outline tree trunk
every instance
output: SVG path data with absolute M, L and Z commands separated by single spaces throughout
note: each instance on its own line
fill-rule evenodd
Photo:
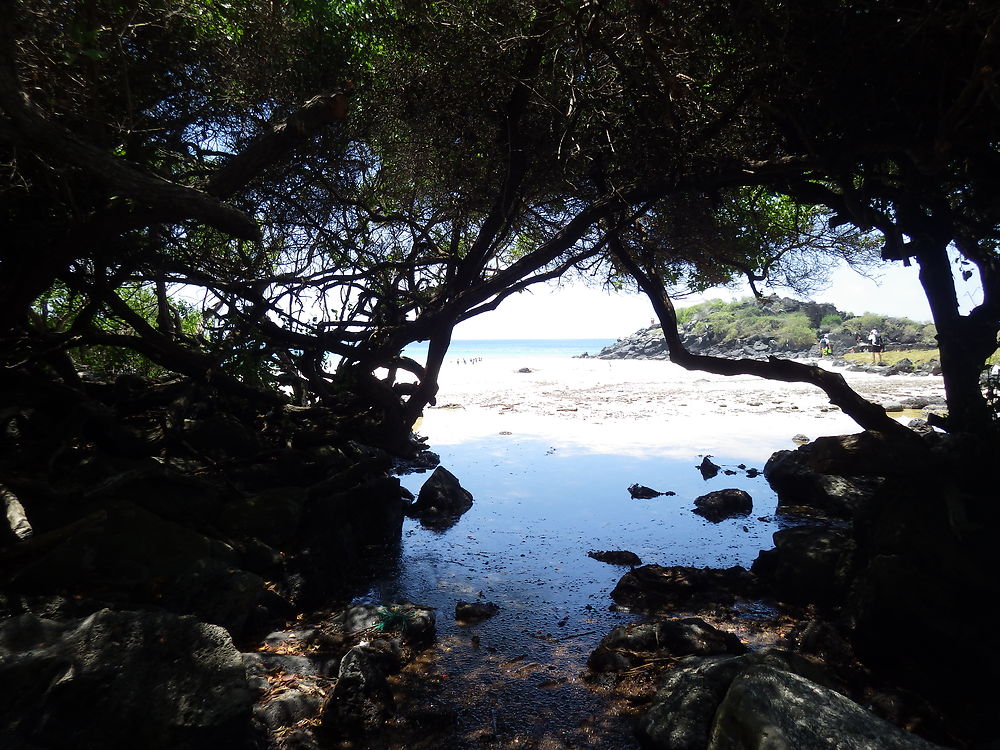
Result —
M 960 314 L 954 280 L 947 252 L 947 240 L 925 238 L 913 241 L 921 243 L 916 258 L 920 267 L 919 278 L 928 301 L 937 331 L 940 359 L 949 415 L 943 425 L 951 432 L 966 432 L 983 435 L 993 428 L 993 420 L 980 384 L 980 377 L 986 361 L 997 350 L 998 321 L 976 311 L 964 317 Z

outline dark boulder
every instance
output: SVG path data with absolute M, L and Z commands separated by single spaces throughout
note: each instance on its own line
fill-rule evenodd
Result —
M 683 667 L 670 673 L 657 693 L 650 708 L 640 718 L 637 731 L 643 747 L 658 750 L 747 750 L 765 747 L 812 750 L 835 748 L 881 748 L 927 750 L 937 747 L 882 720 L 838 692 L 839 684 L 814 663 L 792 653 L 771 649 L 738 656 L 690 657 Z
M 256 627 L 257 615 L 266 618 L 266 609 L 277 602 L 260 577 L 239 568 L 239 555 L 230 545 L 181 525 L 165 520 L 131 503 L 115 501 L 72 526 L 36 536 L 39 553 L 23 564 L 3 583 L 10 589 L 28 594 L 63 590 L 96 591 L 102 601 L 127 606 L 155 606 L 181 614 L 191 614 L 202 620 L 224 627 L 235 636 L 241 635 L 247 627 Z
M 682 566 L 665 567 L 657 565 L 644 565 L 625 574 L 611 593 L 611 597 L 620 609 L 633 612 L 653 613 L 662 610 L 674 610 L 706 603 L 717 604 L 731 603 L 738 596 L 752 595 L 755 583 L 753 576 L 744 568 L 737 566 L 727 569 L 697 568 Z
M 847 459 L 836 455 L 830 456 L 831 462 L 825 461 L 826 456 L 818 455 L 815 460 L 823 469 L 813 468 L 812 443 L 793 451 L 777 451 L 764 466 L 763 474 L 778 495 L 778 512 L 790 512 L 827 518 L 850 519 L 861 505 L 867 501 L 883 481 L 881 476 L 847 475 L 825 471 L 830 464 L 846 467 Z
M 729 488 L 708 493 L 695 499 L 695 508 L 693 512 L 714 523 L 736 516 L 745 516 L 751 513 L 753 508 L 752 497 L 746 492 L 740 489 Z
M 418 518 L 423 522 L 432 524 L 453 522 L 473 506 L 473 495 L 463 488 L 457 478 L 443 467 L 438 466 L 420 489 L 417 500 L 404 510 L 408 516 Z
M 628 492 L 633 499 L 650 499 L 666 495 L 674 495 L 674 492 L 661 492 L 637 483 L 628 487 Z
M 456 621 L 463 623 L 475 623 L 492 617 L 498 613 L 500 609 L 498 605 L 492 602 L 470 602 L 460 601 L 456 603 L 455 616 Z
M 713 627 L 700 618 L 686 618 L 652 623 L 623 625 L 614 628 L 601 642 L 589 658 L 588 665 L 592 670 L 602 672 L 628 669 L 655 659 L 693 655 L 742 654 L 747 650 L 737 636 Z
M 846 531 L 824 526 L 800 526 L 780 530 L 773 535 L 775 549 L 761 551 L 751 569 L 761 583 L 768 587 L 772 594 L 781 601 L 798 604 L 812 603 L 825 606 L 842 603 L 850 584 L 850 565 L 854 549 L 854 542 Z
M 322 712 L 320 734 L 324 741 L 339 739 L 357 738 L 371 732 L 378 732 L 390 716 L 393 705 L 392 695 L 387 679 L 389 675 L 398 672 L 402 665 L 398 645 L 388 640 L 377 640 L 355 646 L 344 655 L 339 666 L 336 685 Z
M 741 672 L 732 682 L 716 714 L 709 748 L 741 748 L 784 747 L 799 750 L 818 750 L 833 747 L 850 748 L 854 750 L 931 750 L 938 746 L 892 725 L 838 692 L 824 687 L 794 673 L 766 665 L 758 665 Z
M 25 615 L 0 623 L 0 734 L 30 747 L 73 747 L 82 750 L 138 747 L 167 750 L 213 750 L 246 748 L 252 700 L 241 655 L 224 629 L 190 618 L 163 613 L 100 611 L 82 620 L 60 623 Z
M 640 566 L 642 562 L 638 555 L 633 552 L 625 550 L 615 550 L 613 551 L 591 551 L 586 554 L 590 557 L 601 562 L 616 565 Z
M 719 473 L 721 467 L 712 462 L 709 456 L 705 456 L 697 468 L 701 473 L 705 480 L 713 478 Z

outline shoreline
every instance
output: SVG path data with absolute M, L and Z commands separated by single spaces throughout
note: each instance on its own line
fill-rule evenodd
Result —
M 437 405 L 428 409 L 415 431 L 428 437 L 431 448 L 507 433 L 524 438 L 545 439 L 564 450 L 639 455 L 693 456 L 709 453 L 762 461 L 781 448 L 795 448 L 792 437 L 857 433 L 863 429 L 831 403 L 820 389 L 807 384 L 772 381 L 748 375 L 724 376 L 686 370 L 665 360 L 608 360 L 522 356 L 508 359 L 488 359 L 468 365 L 447 365 L 442 369 Z M 943 397 L 943 384 L 941 376 L 883 375 L 848 372 L 833 367 L 863 396 L 884 405 L 909 397 Z M 905 423 L 919 414 L 906 412 L 897 418 Z

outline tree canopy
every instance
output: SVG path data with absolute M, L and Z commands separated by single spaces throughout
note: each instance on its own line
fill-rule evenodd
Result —
M 806 7 L 770 0 L 718 3 L 609 0 L 581 3 L 302 0 L 268 4 L 203 0 L 138 2 L 21 0 L 0 22 L 0 160 L 4 165 L 0 283 L 0 356 L 8 370 L 29 368 L 73 385 L 76 366 L 66 355 L 94 346 L 133 352 L 162 368 L 266 404 L 296 397 L 362 413 L 394 449 L 404 451 L 409 428 L 433 397 L 454 324 L 494 309 L 509 295 L 574 269 L 619 283 L 636 283 L 649 294 L 670 338 L 674 284 L 703 288 L 743 275 L 757 285 L 775 279 L 808 289 L 824 257 L 871 258 L 873 236 L 881 236 L 883 259 L 918 263 L 940 336 L 952 430 L 986 430 L 990 421 L 977 377 L 996 344 L 998 315 L 996 13 L 991 3 L 817 2 Z M 789 363 L 713 363 L 687 358 L 674 340 L 671 354 L 678 363 L 816 382 L 866 426 L 890 428 L 891 420 L 824 373 Z M 984 301 L 968 315 L 959 314 L 947 248 L 978 268 Z M 424 364 L 401 356 L 406 344 L 430 341 Z M 178 290 L 203 308 L 198 322 L 176 296 Z

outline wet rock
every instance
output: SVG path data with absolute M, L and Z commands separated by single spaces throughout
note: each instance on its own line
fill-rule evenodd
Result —
M 704 603 L 723 604 L 733 602 L 737 596 L 752 595 L 755 583 L 752 575 L 739 565 L 728 569 L 696 568 L 684 566 L 667 567 L 656 565 L 644 565 L 624 574 L 610 595 L 621 610 L 650 613 L 663 609 L 667 610 L 695 606 Z
M 447 524 L 456 520 L 473 506 L 473 495 L 461 486 L 459 480 L 447 470 L 439 465 L 419 490 L 417 501 L 406 508 L 406 515 L 420 519 L 422 522 Z
M 638 566 L 642 564 L 641 560 L 638 555 L 633 552 L 625 550 L 617 550 L 615 551 L 592 551 L 587 553 L 589 558 L 590 557 L 601 562 L 616 565 Z
M 456 603 L 455 615 L 455 619 L 460 622 L 469 623 L 475 623 L 492 617 L 498 613 L 500 609 L 498 605 L 492 602 L 468 602 L 460 601 Z
M 778 531 L 773 536 L 775 548 L 760 552 L 751 569 L 761 582 L 769 588 L 775 597 L 782 601 L 798 604 L 813 603 L 827 607 L 842 602 L 850 585 L 850 564 L 855 545 L 846 531 L 824 526 L 799 526 Z
M 708 493 L 695 499 L 695 508 L 693 512 L 714 523 L 718 523 L 727 518 L 751 514 L 753 508 L 752 497 L 746 492 L 740 489 L 730 488 Z
M 661 492 L 637 483 L 628 487 L 628 491 L 633 499 L 650 499 L 662 496 L 672 496 L 677 494 L 671 491 Z
M 156 749 L 215 750 L 249 746 L 247 736 L 252 700 L 241 656 L 224 629 L 189 618 L 165 613 L 100 611 L 84 619 L 59 623 L 25 615 L 0 623 L 0 734 L 27 747 L 73 747 L 82 750 L 115 747 L 140 747 Z
M 721 467 L 715 464 L 711 461 L 709 456 L 705 456 L 699 466 L 697 467 L 705 480 L 715 477 L 719 472 Z
M 655 659 L 693 655 L 742 654 L 747 648 L 734 634 L 719 630 L 699 618 L 685 618 L 651 623 L 623 625 L 614 628 L 601 642 L 589 658 L 588 665 L 592 670 L 602 672 L 624 670 Z

